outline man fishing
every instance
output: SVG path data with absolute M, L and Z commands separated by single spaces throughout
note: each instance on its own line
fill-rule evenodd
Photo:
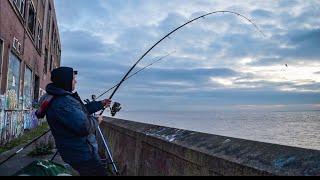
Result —
M 46 117 L 56 142 L 56 146 L 63 160 L 77 170 L 81 176 L 107 176 L 107 172 L 101 162 L 98 152 L 98 146 L 95 134 L 97 127 L 103 120 L 103 116 L 95 117 L 90 115 L 111 105 L 111 100 L 107 99 L 102 101 L 94 101 L 85 105 L 77 93 L 73 93 L 77 82 L 76 79 L 77 72 L 68 67 L 61 67 L 51 71 L 51 79 L 52 83 L 47 85 L 46 89 L 47 94 L 42 97 L 40 101 L 41 106 L 36 113 L 39 119 Z

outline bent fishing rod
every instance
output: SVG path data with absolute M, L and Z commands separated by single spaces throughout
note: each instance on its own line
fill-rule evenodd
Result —
M 117 85 L 112 93 L 109 98 L 111 100 L 114 96 L 115 94 L 126 79 L 132 71 L 146 55 L 150 53 L 154 48 L 164 40 L 167 38 L 170 38 L 171 35 L 182 28 L 202 18 L 204 18 L 211 15 L 223 13 L 221 14 L 230 14 L 235 15 L 247 21 L 252 25 L 253 25 L 258 32 L 262 34 L 263 37 L 267 37 L 265 35 L 253 21 L 245 16 L 237 12 L 231 11 L 214 11 L 195 18 L 178 27 L 170 32 L 162 38 L 157 42 L 143 54 L 129 70 Z M 116 108 L 120 108 L 120 104 L 116 102 L 115 106 Z M 107 108 L 105 108 L 101 111 L 100 116 L 101 116 Z M 116 114 L 112 114 L 113 117 Z
M 27 144 L 23 147 L 15 152 L 15 153 L 11 155 L 7 158 L 1 162 L 0 161 L 0 166 L 8 161 L 25 149 L 44 136 L 52 130 L 48 130 L 41 135 Z M 154 61 L 146 66 L 142 68 L 133 74 L 126 78 L 126 80 L 130 79 L 131 78 L 144 70 L 153 65 L 163 60 L 176 52 L 177 51 L 172 51 L 174 52 L 169 53 L 166 55 L 160 58 L 159 58 L 155 61 Z M 98 99 L 105 95 L 105 94 L 109 92 L 117 86 L 119 84 L 117 84 L 100 95 L 96 98 Z M 51 161 L 56 157 L 57 153 L 53 156 L 53 157 Z M 106 143 L 105 141 L 104 143 Z
M 110 95 L 109 99 L 112 99 L 115 94 L 123 83 L 125 81 L 132 71 L 146 55 L 150 53 L 154 48 L 164 40 L 177 31 L 187 25 L 202 18 L 215 14 L 224 13 L 232 14 L 240 17 L 246 20 L 252 24 L 257 30 L 259 32 L 265 37 L 265 35 L 253 21 L 237 12 L 229 11 L 213 11 L 215 12 L 208 13 L 206 14 L 193 19 L 178 27 L 166 35 L 157 42 L 141 56 L 138 60 L 129 70 L 126 74 L 116 86 L 114 92 Z M 118 170 L 114 162 L 110 151 L 109 150 L 108 146 L 105 142 L 105 145 L 108 151 L 108 154 L 111 159 L 112 164 L 115 171 L 118 175 Z M 19 153 L 33 142 L 30 142 L 23 148 L 19 150 L 13 155 L 8 158 L 4 161 L 0 163 L 0 165 L 1 165 Z M 105 140 L 103 135 L 99 126 L 98 127 L 99 132 L 103 139 L 104 140 Z M 37 139 L 43 136 L 49 132 L 51 130 L 49 130 L 39 137 Z M 101 111 L 100 115 L 102 115 L 106 108 L 105 108 Z M 109 91 L 112 90 L 111 88 Z
M 174 52 L 169 53 L 166 55 L 156 60 L 144 67 L 134 73 L 125 79 L 124 81 L 126 81 L 136 75 L 143 71 L 149 67 L 150 67 L 159 62 L 163 60 L 173 54 L 177 52 L 176 51 L 172 51 Z M 115 85 L 109 89 L 104 92 L 96 98 L 97 100 L 101 98 L 103 96 L 109 92 L 113 89 L 117 87 L 120 84 L 117 84 Z

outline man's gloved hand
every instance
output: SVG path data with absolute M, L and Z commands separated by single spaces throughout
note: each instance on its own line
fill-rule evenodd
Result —
M 100 125 L 103 121 L 103 119 L 104 121 L 103 116 L 96 116 L 97 120 L 99 124 Z
M 112 100 L 108 99 L 103 100 L 101 101 L 104 107 L 107 108 L 111 106 Z

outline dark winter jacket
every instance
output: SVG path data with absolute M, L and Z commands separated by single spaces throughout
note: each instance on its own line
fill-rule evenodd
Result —
M 98 122 L 96 118 L 90 115 L 104 108 L 101 102 L 94 102 L 84 105 L 78 95 L 70 92 L 70 87 L 68 87 L 69 82 L 63 83 L 60 82 L 64 80 L 70 81 L 70 78 L 65 78 L 74 74 L 70 73 L 70 68 L 65 71 L 60 71 L 59 74 L 61 77 L 58 81 L 66 88 L 56 87 L 60 85 L 56 83 L 49 84 L 46 89 L 47 93 L 42 99 L 46 99 L 45 96 L 53 96 L 53 98 L 48 109 L 45 110 L 45 114 L 55 140 L 57 148 L 64 161 L 71 164 L 87 161 L 93 158 L 98 158 L 98 147 L 95 135 L 95 132 L 98 125 Z

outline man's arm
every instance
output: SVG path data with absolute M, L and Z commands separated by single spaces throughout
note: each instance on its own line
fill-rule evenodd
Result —
M 109 107 L 111 103 L 111 100 L 105 99 L 107 100 L 99 101 L 94 101 L 89 103 L 85 105 L 86 108 L 90 115 L 91 114 L 95 113 L 101 110 L 105 107 Z
M 92 102 L 85 104 L 85 106 L 87 110 L 89 113 L 90 114 L 96 113 L 97 112 L 103 109 L 104 107 L 103 103 L 101 102 L 103 101 L 92 101 Z
M 68 101 L 68 102 L 58 108 L 54 109 L 55 113 L 58 116 L 57 121 L 62 124 L 62 125 L 73 133 L 77 135 L 82 137 L 94 133 L 97 127 L 98 127 L 98 123 L 97 119 L 93 117 L 86 114 L 81 108 L 78 104 L 72 101 Z

